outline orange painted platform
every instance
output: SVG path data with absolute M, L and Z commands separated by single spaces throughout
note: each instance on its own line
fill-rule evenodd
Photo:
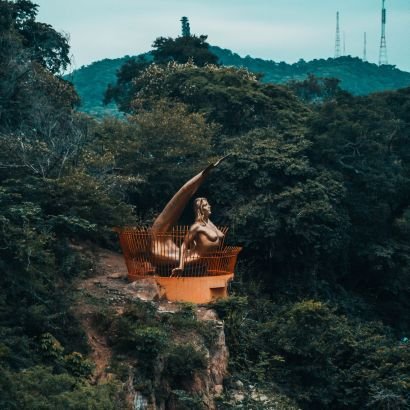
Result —
M 233 278 L 234 274 L 228 274 L 226 275 L 195 277 L 154 277 L 160 287 L 164 297 L 169 301 L 199 303 L 208 303 L 220 298 L 228 297 L 228 284 Z

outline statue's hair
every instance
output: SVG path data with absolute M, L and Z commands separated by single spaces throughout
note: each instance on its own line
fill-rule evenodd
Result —
M 195 222 L 199 222 L 205 224 L 204 215 L 202 209 L 202 205 L 206 202 L 208 202 L 206 198 L 202 197 L 201 197 L 194 199 L 194 206 Z

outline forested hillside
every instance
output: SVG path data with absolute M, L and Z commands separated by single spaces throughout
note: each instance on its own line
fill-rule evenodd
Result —
M 151 60 L 126 58 L 104 98 L 128 116 L 97 118 L 79 112 L 79 98 L 71 83 L 60 77 L 69 62 L 68 40 L 48 25 L 36 21 L 37 7 L 31 1 L 0 1 L 0 205 L 0 265 L 3 271 L 0 280 L 0 409 L 131 409 L 125 394 L 131 389 L 149 399 L 150 405 L 170 409 L 206 409 L 205 394 L 189 383 L 204 374 L 206 355 L 192 343 L 178 344 L 177 332 L 198 335 L 210 346 L 215 342 L 213 330 L 195 321 L 192 306 L 183 305 L 177 314 L 157 315 L 154 302 L 129 301 L 116 310 L 109 299 L 102 308 L 96 298 L 81 289 L 81 296 L 93 308 L 92 319 L 106 337 L 111 356 L 109 381 L 96 382 L 83 326 L 73 313 L 77 280 L 95 276 L 96 264 L 83 248 L 92 245 L 119 250 L 111 228 L 126 225 L 149 225 L 178 187 L 212 161 L 229 154 L 197 194 L 211 202 L 213 221 L 230 226 L 228 242 L 244 247 L 230 297 L 212 305 L 224 322 L 230 367 L 216 401 L 218 409 L 264 409 L 251 391 L 276 392 L 302 409 L 408 409 L 410 401 L 410 167 L 410 87 L 355 97 L 341 88 L 337 81 L 313 77 L 286 85 L 267 83 L 246 69 L 216 65 L 205 36 L 155 40 Z M 231 393 L 242 384 L 251 393 L 236 400 Z M 189 224 L 193 217 L 188 208 L 182 219 Z
M 401 71 L 391 66 L 378 66 L 372 63 L 364 62 L 360 58 L 347 56 L 336 59 L 331 58 L 314 60 L 307 62 L 301 60 L 297 63 L 291 64 L 249 57 L 241 57 L 229 50 L 213 46 L 208 49 L 216 56 L 219 63 L 226 66 L 244 67 L 251 71 L 262 75 L 261 81 L 282 84 L 294 81 L 302 81 L 312 74 L 317 77 L 332 78 L 339 79 L 341 88 L 355 95 L 364 95 L 379 91 L 392 90 L 404 87 L 410 86 L 410 73 Z M 72 82 L 80 96 L 82 102 L 80 110 L 90 114 L 99 116 L 106 115 L 120 115 L 113 105 L 103 105 L 104 94 L 109 84 L 114 84 L 116 71 L 131 57 L 126 56 L 118 59 L 107 59 L 95 62 L 89 65 L 75 70 L 64 78 Z M 147 53 L 141 56 L 151 61 L 151 55 Z
M 116 105 L 103 105 L 103 97 L 108 84 L 115 82 L 116 78 L 116 73 L 121 66 L 131 57 L 128 56 L 118 59 L 105 59 L 81 68 L 64 77 L 69 81 L 73 83 L 81 99 L 81 111 L 93 115 L 101 116 L 102 115 L 117 115 Z
M 276 83 L 286 83 L 293 80 L 303 80 L 310 74 L 320 77 L 339 79 L 341 88 L 355 95 L 366 95 L 374 92 L 390 90 L 401 88 L 406 86 L 410 86 L 410 73 L 402 71 L 390 65 L 380 66 L 373 63 L 365 62 L 358 57 L 344 56 L 338 58 L 316 59 L 307 62 L 301 59 L 296 63 L 292 64 L 249 57 L 251 56 L 241 57 L 232 51 L 211 46 L 210 50 L 218 57 L 221 64 L 239 67 L 245 67 L 253 72 L 263 74 L 262 81 Z

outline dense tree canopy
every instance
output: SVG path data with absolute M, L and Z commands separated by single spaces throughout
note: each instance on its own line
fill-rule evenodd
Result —
M 407 351 L 398 345 L 397 338 L 409 331 L 409 190 L 409 89 L 357 98 L 340 90 L 337 80 L 311 77 L 301 83 L 293 83 L 289 88 L 302 99 L 296 98 L 288 89 L 260 83 L 257 77 L 246 71 L 232 68 L 170 63 L 166 65 L 151 65 L 134 78 L 135 93 L 130 103 L 130 113 L 137 118 L 141 113 L 156 112 L 159 98 L 171 107 L 182 103 L 191 113 L 201 113 L 208 123 L 220 128 L 211 140 L 210 154 L 230 153 L 230 157 L 221 166 L 203 189 L 218 211 L 215 218 L 231 227 L 230 240 L 244 245 L 242 260 L 244 278 L 251 282 L 261 280 L 261 286 L 277 300 L 285 300 L 291 303 L 282 308 L 271 307 L 268 315 L 264 317 L 258 309 L 267 309 L 269 302 L 260 307 L 250 302 L 241 315 L 240 306 L 234 304 L 227 317 L 234 369 L 244 377 L 261 377 L 262 386 L 270 378 L 284 380 L 284 388 L 296 393 L 303 408 L 359 408 L 367 406 L 404 408 L 408 399 L 401 371 Z M 163 145 L 169 144 L 166 130 L 155 133 L 164 136 Z M 308 297 L 326 301 L 329 305 L 317 301 L 299 302 Z M 170 169 L 179 169 L 176 162 L 167 164 Z M 387 371 L 386 365 L 390 370 L 387 380 L 382 374 Z M 137 203 L 146 207 L 136 196 Z M 384 320 L 383 325 L 373 320 Z
M 67 285 L 73 278 L 91 269 L 92 262 L 69 247 L 73 238 L 109 238 L 107 225 L 112 225 L 111 214 L 119 221 L 131 213 L 131 208 L 115 199 L 113 192 L 119 184 L 113 183 L 113 176 L 105 173 L 111 164 L 108 158 L 96 160 L 95 149 L 91 144 L 93 122 L 73 110 L 79 99 L 71 84 L 55 76 L 69 63 L 67 40 L 48 25 L 36 21 L 37 6 L 28 1 L 8 1 L 0 0 L 0 224 L 1 228 L 0 245 L 1 288 L 0 303 L 0 408 L 5 409 L 63 408 L 118 408 L 115 395 L 118 388 L 113 384 L 101 387 L 92 386 L 88 381 L 92 366 L 85 358 L 87 348 L 82 331 L 70 310 Z
M 187 36 L 172 38 L 159 37 L 155 41 L 151 52 L 131 58 L 125 62 L 117 72 L 117 80 L 115 85 L 109 84 L 104 96 L 104 105 L 114 100 L 117 104 L 119 109 L 124 112 L 130 112 L 131 108 L 130 104 L 139 89 L 134 80 L 152 63 L 160 65 L 165 65 L 171 62 L 182 64 L 190 62 L 201 67 L 207 64 L 216 64 L 218 60 L 216 56 L 209 51 L 209 44 L 205 42 L 208 36 L 203 35 L 199 36 Z
M 298 101 L 293 94 L 284 87 L 260 83 L 257 76 L 243 69 L 238 69 L 231 67 L 220 67 L 211 65 L 204 67 L 198 67 L 192 63 L 182 64 L 170 63 L 164 67 L 156 64 L 150 66 L 134 79 L 136 90 L 130 105 L 133 112 L 137 112 L 141 109 L 149 109 L 150 105 L 158 98 L 164 98 L 174 102 L 181 102 L 187 105 L 192 111 L 205 114 L 208 121 L 219 124 L 223 134 L 233 135 L 245 132 L 255 127 L 274 126 L 283 130 L 293 127 L 292 110 L 297 107 L 301 114 L 306 113 L 310 110 Z
M 1 9 L 1 17 L 0 29 L 2 33 L 3 40 L 10 41 L 9 46 L 21 43 L 28 59 L 39 62 L 44 67 L 53 73 L 57 73 L 66 69 L 69 63 L 69 47 L 67 39 L 65 36 L 57 32 L 49 25 L 35 20 L 37 14 L 38 6 L 30 1 L 26 0 L 18 0 L 13 2 L 2 0 L 0 5 Z M 13 47 L 9 47 L 9 52 L 16 51 Z M 3 47 L 7 44 L 3 43 Z
M 116 75 L 116 84 L 114 85 L 110 84 L 104 94 L 104 104 L 107 104 L 113 101 L 117 104 L 119 109 L 124 112 L 130 112 L 130 103 L 137 90 L 133 80 L 143 71 L 148 67 L 151 63 L 146 56 L 141 56 L 129 59 L 121 66 Z
M 265 276 L 266 285 L 287 286 L 290 275 L 297 275 L 302 288 L 337 283 L 355 291 L 365 292 L 367 300 L 377 298 L 380 312 L 386 316 L 406 305 L 408 282 L 407 238 L 404 233 L 409 204 L 408 179 L 408 89 L 365 97 L 354 97 L 340 90 L 337 80 L 311 78 L 301 83 L 293 83 L 290 87 L 304 102 L 295 97 L 287 88 L 264 84 L 246 70 L 213 66 L 199 67 L 191 63 L 183 64 L 169 63 L 165 65 L 152 64 L 133 78 L 134 94 L 129 96 L 130 113 L 137 118 L 141 113 L 156 112 L 159 99 L 168 105 L 168 110 L 174 105 L 183 104 L 189 112 L 202 114 L 209 124 L 220 127 L 211 140 L 210 154 L 232 154 L 218 171 L 218 181 L 223 180 L 224 184 L 214 184 L 211 179 L 209 189 L 220 210 L 220 217 L 234 227 L 235 239 L 245 245 L 246 260 Z M 159 145 L 179 140 L 156 128 Z M 397 323 L 404 323 L 408 313 L 407 308 L 402 311 Z M 175 159 L 165 166 L 177 170 L 179 162 Z M 178 188 L 178 179 L 174 179 L 167 193 Z
M 191 60 L 198 66 L 203 66 L 207 64 L 215 64 L 218 62 L 218 58 L 209 50 L 209 45 L 206 41 L 208 36 L 202 34 L 198 37 L 194 35 L 192 36 L 185 36 L 174 38 L 159 37 L 154 41 L 152 53 L 155 63 L 162 64 L 172 61 L 182 64 L 184 64 Z
M 74 242 L 87 240 L 113 247 L 111 229 L 114 225 L 148 223 L 187 179 L 221 155 L 230 154 L 197 194 L 210 198 L 215 222 L 229 225 L 228 241 L 244 246 L 234 290 L 239 295 L 214 306 L 225 321 L 232 376 L 271 390 L 277 384 L 305 409 L 406 408 L 409 399 L 408 350 L 404 337 L 410 332 L 410 113 L 410 88 L 357 98 L 340 90 L 337 80 L 310 77 L 305 81 L 285 86 L 266 84 L 248 70 L 202 63 L 195 56 L 209 53 L 204 37 L 181 40 L 157 39 L 154 61 L 129 59 L 119 73 L 119 82 L 106 93 L 129 115 L 123 120 L 108 118 L 98 122 L 75 111 L 79 99 L 71 84 L 56 76 L 68 63 L 67 39 L 36 19 L 37 6 L 28 1 L 0 1 L 0 222 L 2 233 L 0 240 L 0 373 L 0 407 L 6 409 L 59 408 L 122 408 L 116 382 L 95 386 L 90 383 L 91 364 L 86 358 L 84 336 L 69 308 L 69 282 L 92 270 L 92 261 L 75 250 Z M 204 368 L 204 356 L 190 346 L 172 346 L 163 357 L 168 330 L 180 323 L 192 325 L 193 310 L 186 306 L 180 315 L 160 323 L 146 303 L 106 322 L 115 351 L 141 360 L 140 368 L 147 373 L 157 358 L 162 364 L 168 388 L 182 389 L 186 369 Z

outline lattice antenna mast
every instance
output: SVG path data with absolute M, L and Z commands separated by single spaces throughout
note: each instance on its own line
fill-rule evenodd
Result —
M 343 56 L 347 55 L 346 54 L 346 38 L 345 31 L 343 31 Z
M 386 39 L 385 35 L 386 17 L 385 0 L 382 0 L 381 30 L 381 37 L 379 55 L 379 65 L 384 65 L 388 64 L 387 53 Z
M 185 17 L 182 17 L 180 21 L 181 21 L 182 27 L 182 36 L 185 37 L 190 37 L 190 26 L 188 18 L 184 16 Z
M 340 41 L 340 37 L 339 18 L 339 13 L 337 10 L 336 17 L 336 29 L 335 48 L 335 53 L 334 57 L 337 58 L 341 56 Z
M 367 62 L 367 43 L 366 32 L 364 32 L 364 37 L 363 54 L 363 61 L 366 62 Z

